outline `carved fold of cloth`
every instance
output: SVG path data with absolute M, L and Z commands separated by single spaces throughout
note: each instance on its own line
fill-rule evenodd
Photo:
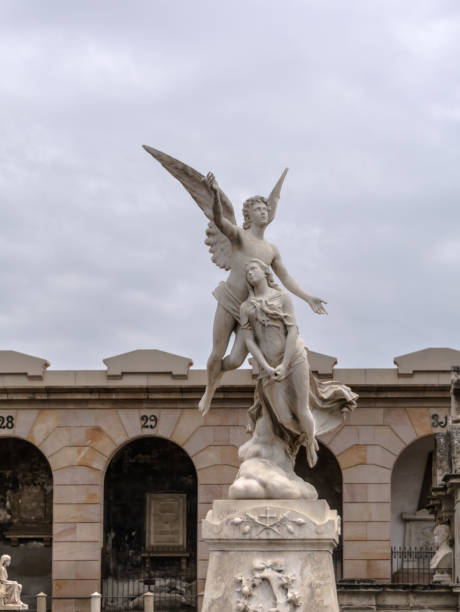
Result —
M 300 446 L 306 443 L 306 435 L 299 427 L 295 427 L 295 422 L 292 418 L 294 412 L 289 405 L 294 400 L 296 393 L 294 386 L 293 370 L 301 368 L 304 373 L 304 378 L 309 390 L 308 396 L 309 406 L 315 422 L 315 436 L 321 435 L 333 429 L 342 423 L 345 413 L 353 410 L 357 404 L 358 395 L 347 386 L 334 380 L 322 381 L 316 378 L 311 371 L 305 350 L 304 359 L 296 361 L 287 377 L 277 383 L 264 377 L 259 378 L 256 385 L 253 404 L 248 411 L 249 420 L 248 432 L 253 433 L 256 422 L 265 409 L 270 418 L 275 435 L 286 443 L 291 455 L 295 457 Z M 273 385 L 280 385 L 276 398 L 284 404 L 277 406 L 270 388 Z M 285 414 L 289 414 L 289 419 L 285 419 Z

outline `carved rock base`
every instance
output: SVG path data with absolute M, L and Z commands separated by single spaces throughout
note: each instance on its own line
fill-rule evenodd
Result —
M 203 523 L 203 538 L 209 546 L 209 561 L 202 612 L 339 612 L 332 556 L 332 552 L 337 544 L 340 531 L 340 519 L 335 510 L 331 510 L 325 500 L 290 499 L 286 500 L 216 500 Z

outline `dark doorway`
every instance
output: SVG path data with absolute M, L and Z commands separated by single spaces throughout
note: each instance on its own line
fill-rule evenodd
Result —
M 152 437 L 135 440 L 122 448 L 111 461 L 105 477 L 104 512 L 103 588 L 105 610 L 142 609 L 142 594 L 149 590 L 155 594 L 155 610 L 196 610 L 197 492 L 197 478 L 193 463 L 185 451 L 175 444 L 165 439 Z
M 52 553 L 51 543 L 52 539 L 52 500 L 53 490 L 51 469 L 44 455 L 33 444 L 18 438 L 0 438 L 0 553 L 10 555 L 12 562 L 8 569 L 9 579 L 23 584 L 22 601 L 30 605 L 34 603 L 35 595 L 40 592 L 51 593 Z
M 343 500 L 342 489 L 342 474 L 340 466 L 335 456 L 326 446 L 319 442 L 318 463 L 313 469 L 309 467 L 307 461 L 305 447 L 301 447 L 297 456 L 295 466 L 295 470 L 296 474 L 314 486 L 317 490 L 319 499 L 325 499 L 331 508 L 337 510 L 338 514 L 342 517 L 342 504 Z M 343 570 L 342 549 L 342 535 L 340 535 L 339 545 L 334 552 L 334 565 L 336 580 L 342 579 Z

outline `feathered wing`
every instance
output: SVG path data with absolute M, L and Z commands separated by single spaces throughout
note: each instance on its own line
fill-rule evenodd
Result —
M 277 205 L 280 198 L 281 189 L 285 178 L 289 168 L 285 168 L 280 178 L 273 189 L 268 198 L 269 210 L 270 211 L 269 216 L 268 223 L 271 223 L 275 217 Z
M 206 233 L 207 237 L 205 243 L 209 248 L 212 260 L 217 266 L 227 270 L 231 269 L 231 244 L 229 240 L 217 227 L 213 221 L 213 194 L 206 181 L 204 175 L 182 162 L 170 156 L 163 152 L 143 144 L 144 149 L 150 154 L 175 178 L 182 184 L 210 221 Z M 232 204 L 224 192 L 220 189 L 220 197 L 224 216 L 232 223 L 236 225 L 234 210 Z

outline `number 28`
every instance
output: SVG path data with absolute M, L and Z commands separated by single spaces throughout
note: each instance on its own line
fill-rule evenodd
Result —
M 4 416 L 0 416 L 0 429 L 13 429 L 14 427 L 14 417 L 11 415 L 7 415 L 6 417 Z

